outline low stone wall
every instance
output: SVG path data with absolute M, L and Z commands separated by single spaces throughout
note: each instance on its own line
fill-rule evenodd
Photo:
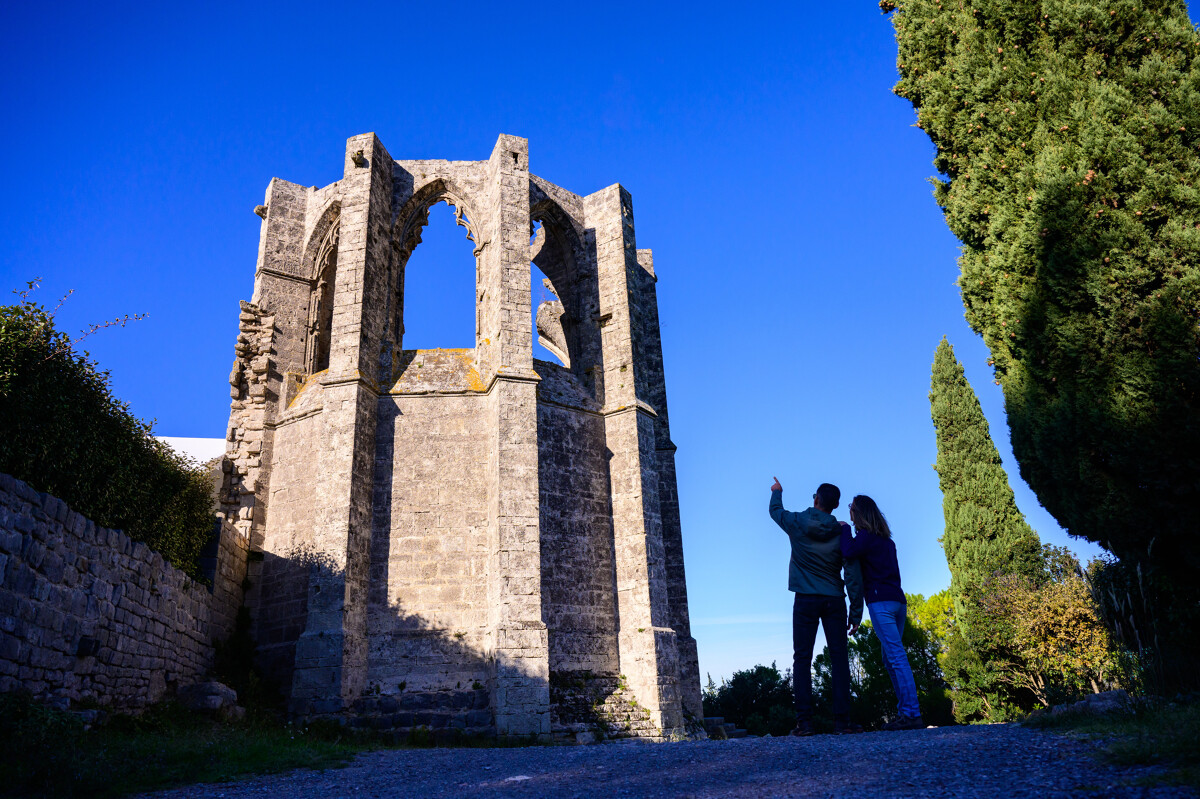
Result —
M 192 580 L 142 543 L 133 541 L 121 531 L 100 527 L 48 494 L 42 494 L 9 475 L 0 474 L 0 692 L 27 690 L 41 699 L 78 701 L 86 698 L 119 709 L 137 708 L 158 700 L 174 685 L 186 685 L 200 679 L 213 665 L 214 643 L 231 635 L 242 598 L 242 582 L 246 574 L 247 544 L 244 536 L 228 523 L 221 526 L 212 587 Z

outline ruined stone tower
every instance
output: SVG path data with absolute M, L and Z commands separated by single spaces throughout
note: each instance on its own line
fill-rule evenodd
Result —
M 696 644 L 690 635 L 674 459 L 668 421 L 652 252 L 636 249 L 630 193 L 617 184 L 582 197 L 530 174 L 527 140 L 502 134 L 487 161 L 394 161 L 373 133 L 348 139 L 342 179 L 319 190 L 273 178 L 267 190 L 252 303 L 243 303 L 234 372 L 222 512 L 251 537 L 249 607 L 262 665 L 280 682 L 294 713 L 350 715 L 381 727 L 431 726 L 547 736 L 555 713 L 551 685 L 620 687 L 648 716 L 638 733 L 655 738 L 681 731 L 686 715 L 701 716 Z M 476 266 L 476 334 L 471 350 L 404 350 L 405 270 L 432 205 L 447 201 L 473 243 Z M 535 315 L 539 338 L 566 366 L 532 358 L 530 261 L 543 271 L 557 300 L 543 303 Z

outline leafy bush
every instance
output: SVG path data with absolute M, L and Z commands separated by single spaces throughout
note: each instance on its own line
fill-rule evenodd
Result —
M 1043 547 L 1044 572 L 1038 577 L 998 574 L 983 583 L 973 595 L 960 625 L 953 631 L 944 663 L 948 677 L 955 687 L 955 715 L 961 721 L 1005 721 L 1023 716 L 1032 709 L 1078 700 L 1085 694 L 1129 684 L 1129 664 L 1106 627 L 1077 560 L 1065 548 Z
M 152 436 L 150 426 L 133 415 L 126 404 L 112 395 L 109 374 L 73 349 L 71 341 L 55 328 L 52 314 L 28 299 L 28 291 L 19 293 L 20 303 L 0 307 L 0 470 L 67 502 L 73 509 L 104 526 L 122 529 L 133 539 L 144 542 L 193 577 L 199 576 L 198 557 L 213 533 L 212 490 L 206 474 Z
M 795 724 L 794 703 L 790 670 L 780 673 L 774 662 L 769 666 L 758 665 L 753 668 L 736 672 L 718 687 L 710 680 L 703 697 L 705 716 L 720 716 L 733 723 L 744 728 L 752 735 L 786 735 Z

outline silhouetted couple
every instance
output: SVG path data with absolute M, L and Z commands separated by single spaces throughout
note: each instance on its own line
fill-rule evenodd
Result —
M 880 642 L 884 664 L 898 698 L 898 716 L 883 729 L 895 730 L 923 728 L 914 681 L 902 641 L 907 612 L 906 599 L 901 587 L 895 546 L 887 522 L 871 497 L 857 495 L 848 507 L 854 530 L 831 515 L 840 503 L 840 489 L 828 483 L 821 484 L 813 496 L 813 506 L 802 512 L 789 512 L 783 508 L 782 487 L 777 478 L 771 488 L 770 515 L 790 538 L 789 589 L 795 593 L 793 611 L 793 678 L 796 718 L 792 736 L 812 735 L 811 663 L 818 624 L 823 628 L 829 652 L 834 734 L 861 733 L 863 728 L 851 721 L 847 633 L 853 635 L 860 625 L 864 595 L 874 631 Z M 849 594 L 849 616 L 844 597 Z

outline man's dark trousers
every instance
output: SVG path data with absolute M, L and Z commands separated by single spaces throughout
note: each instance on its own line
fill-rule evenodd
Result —
M 847 620 L 845 602 L 842 597 L 797 593 L 794 598 L 793 617 L 793 643 L 794 653 L 793 676 L 796 717 L 798 721 L 810 721 L 812 714 L 811 681 L 811 666 L 818 623 L 822 624 L 829 650 L 832 685 L 832 711 L 835 721 L 848 722 L 850 709 L 848 657 L 846 631 Z

